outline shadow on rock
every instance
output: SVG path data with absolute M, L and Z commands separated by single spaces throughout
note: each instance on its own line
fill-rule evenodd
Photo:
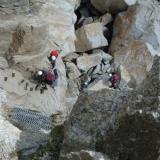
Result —
M 141 85 L 141 87 L 136 91 L 131 92 L 123 103 L 118 110 L 117 115 L 114 126 L 110 127 L 109 131 L 105 139 L 98 140 L 96 146 L 96 150 L 107 154 L 114 160 L 156 160 L 159 158 L 160 140 L 160 135 L 159 128 L 160 130 L 160 125 L 159 98 L 158 100 L 159 92 L 159 58 L 155 58 L 154 64 L 151 70 L 148 74 L 147 77 Z

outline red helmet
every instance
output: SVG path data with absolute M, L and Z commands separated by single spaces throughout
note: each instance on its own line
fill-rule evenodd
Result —
M 55 56 L 57 59 L 58 55 L 58 51 L 56 50 L 52 50 L 50 54 L 51 56 Z

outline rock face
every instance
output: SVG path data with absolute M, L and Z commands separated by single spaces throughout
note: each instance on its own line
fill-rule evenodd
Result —
M 96 55 L 97 54 L 101 56 L 104 63 L 106 64 L 110 63 L 110 61 L 114 58 L 112 56 L 106 53 L 102 50 L 98 49 L 95 50 L 94 49 L 92 53 Z
M 52 114 L 55 110 L 64 109 L 65 105 L 65 101 L 58 99 L 64 96 L 67 88 L 65 69 L 64 65 L 60 57 L 57 61 L 57 68 L 59 68 L 59 78 L 55 93 L 49 87 L 47 92 L 42 95 L 38 92 L 33 91 L 29 91 L 30 87 L 34 88 L 35 85 L 31 82 L 27 81 L 30 76 L 30 71 L 27 72 L 26 71 L 28 67 L 31 71 L 37 69 L 44 69 L 50 67 L 47 58 L 50 50 L 53 49 L 60 48 L 66 52 L 62 52 L 62 56 L 75 50 L 74 42 L 75 38 L 74 31 L 74 25 L 76 18 L 74 14 L 74 10 L 79 3 L 79 1 L 75 1 L 65 0 L 60 2 L 46 1 L 27 1 L 29 0 L 18 1 L 16 0 L 11 2 L 9 1 L 1 1 L 0 19 L 1 23 L 0 28 L 0 55 L 5 57 L 11 69 L 0 70 L 1 74 L 0 76 L 1 80 L 0 86 L 4 88 L 7 92 L 8 96 L 8 105 L 16 105 L 27 106 L 35 110 L 48 114 Z M 29 83 L 28 91 L 24 91 L 24 84 Z M 15 77 L 10 79 L 12 72 L 16 73 Z M 7 64 L 3 59 L 3 69 L 6 65 L 7 68 Z M 20 81 L 24 79 L 25 83 L 19 85 Z M 8 77 L 8 81 L 4 82 L 4 77 Z M 64 23 L 59 23 L 59 19 Z M 38 99 L 39 95 L 41 98 L 41 100 Z M 54 102 L 57 100 L 57 103 Z M 4 11 L 8 13 L 2 12 Z M 55 95 L 57 95 L 55 99 Z
M 145 43 L 150 51 L 152 55 L 158 54 L 159 52 L 159 42 L 160 44 L 159 37 L 159 31 L 156 29 L 158 28 L 160 24 L 159 25 L 160 18 L 156 16 L 159 12 L 160 8 L 157 1 L 152 2 L 154 1 L 150 0 L 152 1 L 146 1 L 146 3 L 142 1 L 138 1 L 138 4 L 132 7 L 129 7 L 127 11 L 125 12 L 120 13 L 116 19 L 114 26 L 114 34 L 110 50 L 114 52 L 128 45 L 128 42 L 133 41 L 139 40 Z M 143 19 L 141 18 L 144 17 Z
M 80 70 L 87 71 L 91 68 L 101 63 L 102 59 L 101 55 L 99 54 L 92 54 L 90 55 L 85 55 L 77 58 L 77 65 Z
M 12 0 L 14 1 L 10 0 L 3 0 L 0 2 L 1 10 L 0 8 L 1 12 L 3 12 L 8 14 L 13 13 L 21 13 L 29 11 L 30 4 L 31 0 L 30 2 L 27 0 L 23 0 L 17 1 L 19 0 Z
M 75 42 L 76 46 L 76 51 L 79 52 L 84 52 L 92 49 L 101 47 L 109 45 L 108 44 L 108 42 L 105 38 L 102 31 L 103 31 L 103 27 L 101 23 L 91 23 L 93 24 L 89 24 L 82 27 L 77 30 L 76 29 L 76 34 L 77 38 Z
M 6 1 L 1 2 L 2 9 L 0 13 L 1 26 L 0 27 L 1 42 L 0 46 L 1 48 L 0 55 L 8 54 L 13 56 L 18 55 L 38 55 L 36 54 L 42 55 L 47 54 L 48 51 L 54 48 L 60 48 L 65 50 L 65 54 L 75 51 L 74 40 L 75 40 L 74 29 L 74 24 L 76 20 L 74 13 L 74 9 L 78 1 L 73 2 L 68 0 L 64 0 L 59 3 L 50 1 L 43 1 L 45 0 L 37 1 L 30 1 L 26 0 L 16 1 L 18 0 L 10 2 Z M 18 9 L 23 11 L 21 15 L 18 11 Z M 60 24 L 58 19 L 60 19 L 64 23 Z M 2 11 L 8 11 L 9 8 L 10 12 L 5 14 L 6 13 Z M 53 28 L 57 27 L 58 31 Z M 26 10 L 25 11 L 24 7 L 29 9 Z M 62 5 L 63 2 L 66 5 Z
M 103 60 L 103 63 L 108 64 L 109 64 L 113 57 L 110 55 L 99 49 L 95 49 L 97 50 L 93 50 L 92 54 L 84 54 L 84 55 L 77 58 L 77 65 L 80 70 L 84 71 L 88 71 L 89 69 L 98 65 L 99 66 L 102 62 Z M 97 68 L 99 68 L 98 71 L 98 72 L 100 71 L 100 67 Z
M 158 16 L 160 12 L 160 2 L 153 0 L 81 0 L 5 0 L 1 0 L 0 3 L 0 143 L 0 159 L 5 160 L 30 159 L 29 155 L 33 153 L 40 145 L 45 144 L 36 152 L 38 157 L 32 159 L 39 160 L 110 160 L 156 160 L 160 159 L 160 95 L 159 91 L 160 85 L 160 69 L 159 65 L 160 61 L 156 55 L 160 55 L 160 17 Z M 46 70 L 51 69 L 51 65 L 47 57 L 52 49 L 58 50 L 59 54 L 55 66 L 58 76 L 54 86 L 47 85 L 43 93 L 40 88 L 36 89 L 36 83 L 32 74 L 41 69 Z M 121 79 L 119 86 L 116 88 L 111 88 L 111 75 L 114 71 L 119 74 Z M 50 131 L 52 139 L 48 139 Z M 112 24 L 114 24 L 112 38 Z
M 20 107 L 23 109 L 33 110 L 41 113 L 45 115 L 50 116 L 58 111 L 62 111 L 65 117 L 68 111 L 66 105 L 66 97 L 67 83 L 65 67 L 61 58 L 63 56 L 75 51 L 75 46 L 74 42 L 75 38 L 74 25 L 76 18 L 74 11 L 78 6 L 80 1 L 78 0 L 74 1 L 70 0 L 55 1 L 49 0 L 48 1 L 42 0 L 33 1 L 35 0 L 2 0 L 0 3 L 0 72 L 0 87 L 5 91 L 6 97 L 5 106 L 8 106 L 12 108 L 16 107 Z M 25 151 L 29 148 L 33 148 L 41 143 L 44 143 L 48 136 L 48 132 L 41 135 L 38 133 L 23 131 L 23 127 L 19 129 L 11 124 L 11 123 L 4 118 L 1 120 L 1 126 L 0 128 L 1 132 L 0 139 L 4 140 L 1 144 L 2 146 L 1 159 L 11 160 L 10 154 L 15 151 L 21 150 Z M 35 91 L 36 84 L 32 81 L 31 73 L 39 69 L 43 69 L 46 70 L 51 67 L 48 61 L 47 57 L 52 49 L 63 49 L 59 56 L 56 63 L 58 75 L 57 83 L 54 90 L 49 86 L 47 86 L 48 89 L 42 95 L 39 90 Z M 13 134 L 9 139 L 11 131 Z
M 98 91 L 104 89 L 109 89 L 109 86 L 104 83 L 103 80 L 99 80 L 99 81 L 88 86 L 88 90 L 91 91 Z
M 137 84 L 135 83 L 140 84 L 146 76 L 146 72 L 150 70 L 153 63 L 153 59 L 154 55 L 159 54 L 160 47 L 158 46 L 160 45 L 159 36 L 158 26 L 160 26 L 160 20 L 158 16 L 157 18 L 157 13 L 159 13 L 160 9 L 160 8 L 157 1 L 156 2 L 150 1 L 142 2 L 144 1 L 138 1 L 138 4 L 134 6 L 127 8 L 129 9 L 125 12 L 120 13 L 116 19 L 114 26 L 114 30 L 113 37 L 110 48 L 110 52 L 114 55 L 115 59 L 115 63 L 116 62 L 122 65 L 130 75 L 131 81 L 131 85 L 135 86 Z
M 3 159 L 9 160 L 10 158 L 9 154 L 7 153 L 12 153 L 12 152 L 17 149 L 16 148 L 17 141 L 19 138 L 21 131 L 10 123 L 11 122 L 6 121 L 6 120 L 3 115 L 2 112 L 2 108 L 1 108 L 3 104 L 4 104 L 8 101 L 7 100 L 6 92 L 0 88 L 0 107 L 1 111 L 0 116 L 0 123 L 1 127 L 0 128 L 0 134 L 1 148 L 2 150 L 1 151 L 0 158 Z M 11 133 L 12 131 L 12 135 L 11 137 Z M 11 143 L 8 143 L 9 142 Z
M 113 111 L 116 107 L 122 100 L 125 96 L 122 93 L 111 90 L 103 90 L 103 91 L 87 93 L 81 94 L 71 113 L 69 121 L 66 125 L 66 127 L 64 143 L 62 150 L 62 154 L 65 153 L 75 152 L 80 150 L 83 149 L 91 150 L 96 147 L 97 138 L 100 138 L 98 134 L 102 134 L 105 135 L 106 134 L 109 123 L 111 120 L 111 116 L 113 115 Z
M 130 5 L 131 5 L 135 4 L 136 0 L 111 0 L 113 1 L 107 0 L 100 0 L 102 1 L 96 0 L 91 0 L 92 5 L 101 12 L 104 13 L 108 11 L 108 12 L 113 13 L 119 13 L 117 12 L 122 11 L 126 9 L 127 8 L 127 4 Z
M 71 80 L 78 78 L 81 74 L 77 67 L 74 63 L 68 62 L 67 61 L 66 66 L 68 71 L 68 75 L 69 79 L 73 79 Z
M 126 160 L 129 158 L 135 160 L 135 159 L 139 160 L 143 159 L 148 160 L 157 160 L 159 156 L 160 141 L 160 135 L 158 131 L 160 127 L 159 114 L 159 101 L 158 97 L 160 93 L 159 92 L 159 58 L 154 60 L 154 64 L 151 70 L 147 75 L 147 78 L 143 82 L 143 84 L 140 89 L 128 92 L 122 92 L 103 90 L 103 91 L 85 94 L 82 94 L 79 98 L 71 114 L 69 121 L 66 123 L 65 136 L 61 153 L 63 156 L 72 152 L 76 152 L 85 149 L 85 150 L 92 149 L 96 151 L 105 153 L 113 160 L 117 159 L 119 160 L 123 159 Z M 149 140 L 153 142 L 148 145 Z
M 97 21 L 101 22 L 104 26 L 111 22 L 112 21 L 112 17 L 111 14 L 107 13 L 105 14 L 98 19 Z
M 90 151 L 84 150 L 79 151 L 81 152 L 73 152 L 64 157 L 60 157 L 60 160 L 73 160 L 77 159 L 86 160 L 102 160 L 100 159 L 105 160 L 109 160 L 109 158 L 105 155 L 101 153 L 97 152 Z
M 72 109 L 78 98 L 79 94 L 79 87 L 76 80 L 70 80 L 69 78 L 68 83 L 68 88 L 66 93 L 67 101 L 66 99 L 67 103 L 66 104 L 67 108 L 68 112 L 67 110 L 68 115 L 69 115 Z
M 128 83 L 131 87 L 135 87 L 142 83 L 142 82 L 146 76 L 147 70 L 148 72 L 151 68 L 153 64 L 153 57 L 150 53 L 145 45 L 139 41 L 137 41 L 132 43 L 132 41 L 130 44 L 119 51 L 115 52 L 115 61 L 116 63 L 121 65 L 122 67 L 126 69 L 126 70 L 129 74 L 130 80 Z M 128 81 L 127 78 L 126 81 Z
M 154 60 L 154 64 L 151 70 L 147 75 L 147 79 L 143 81 L 143 85 L 136 91 L 130 93 L 127 98 L 128 100 L 124 101 L 119 110 L 116 118 L 116 122 L 114 128 L 108 132 L 108 136 L 105 140 L 106 147 L 100 147 L 101 144 L 99 144 L 100 150 L 103 148 L 105 153 L 109 153 L 113 159 L 119 158 L 126 159 L 128 158 L 140 160 L 143 157 L 144 160 L 157 160 L 159 156 L 159 152 L 160 142 L 159 144 L 160 134 L 156 131 L 158 131 L 160 126 L 159 115 L 159 101 L 158 96 L 160 95 L 159 88 L 160 85 L 159 76 L 158 76 L 160 72 L 159 67 L 159 58 Z M 149 138 L 153 142 L 148 145 Z M 120 145 L 124 149 L 122 150 L 120 149 Z M 115 153 L 119 153 L 119 155 L 115 155 Z M 118 150 L 114 149 L 117 148 Z
M 57 60 L 57 64 L 59 68 L 58 71 L 59 76 L 57 81 L 57 86 L 55 87 L 55 91 L 49 86 L 48 85 L 48 90 L 46 91 L 42 94 L 41 95 L 40 90 L 35 90 L 35 88 L 36 84 L 31 81 L 30 80 L 31 73 L 30 71 L 26 71 L 22 68 L 19 70 L 14 69 L 10 69 L 0 70 L 0 85 L 7 93 L 7 105 L 11 106 L 15 106 L 17 105 L 30 109 L 42 112 L 48 115 L 50 115 L 56 111 L 57 110 L 65 109 L 65 101 L 64 97 L 66 93 L 67 85 L 64 65 L 60 58 Z M 15 77 L 12 77 L 13 72 L 15 75 Z M 60 99 L 62 95 L 64 100 Z M 7 80 L 5 82 L 5 78 L 6 76 Z M 27 83 L 28 85 L 27 89 L 26 87 Z M 32 87 L 33 91 L 30 90 Z M 21 67 L 23 66 L 19 66 L 19 68 Z M 22 80 L 24 81 L 22 84 Z
M 8 1 L 4 0 L 0 2 L 0 19 L 1 23 L 0 28 L 0 56 L 4 56 L 7 61 L 1 57 L 0 58 L 2 62 L 4 70 L 0 70 L 1 74 L 0 76 L 1 82 L 0 87 L 2 87 L 7 91 L 8 97 L 8 105 L 15 105 L 30 106 L 30 109 L 34 109 L 40 111 L 48 113 L 52 113 L 63 106 L 65 106 L 65 101 L 58 99 L 63 95 L 65 96 L 67 85 L 64 65 L 60 57 L 57 61 L 57 68 L 59 68 L 59 78 L 55 93 L 49 88 L 45 95 L 40 95 L 40 92 L 30 91 L 25 91 L 24 88 L 25 83 L 30 83 L 28 89 L 31 87 L 35 87 L 33 83 L 27 80 L 30 76 L 30 71 L 25 71 L 29 69 L 29 70 L 42 69 L 50 67 L 47 58 L 46 58 L 52 48 L 53 49 L 60 48 L 66 52 L 62 52 L 62 56 L 75 50 L 74 42 L 75 38 L 74 31 L 74 24 L 76 20 L 74 13 L 74 9 L 78 7 L 79 0 L 76 1 L 66 0 L 60 2 L 52 1 L 32 1 L 24 0 L 18 1 L 16 0 L 12 1 Z M 20 81 L 24 79 L 26 82 L 20 85 L 19 86 Z M 4 82 L 4 77 L 9 77 L 5 84 Z M 16 74 L 14 78 L 11 76 L 13 71 Z M 56 93 L 57 104 L 54 99 Z M 11 68 L 7 70 L 8 63 Z M 41 97 L 40 102 L 36 97 Z M 58 107 L 52 107 L 55 106 L 56 103 Z M 62 24 L 61 22 L 57 19 L 61 19 Z M 20 99 L 17 97 L 22 97 Z M 49 97 L 46 95 L 50 95 Z M 46 106 L 47 108 L 43 107 Z

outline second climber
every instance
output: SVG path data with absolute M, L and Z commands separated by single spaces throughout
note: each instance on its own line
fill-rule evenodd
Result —
M 59 54 L 57 50 L 52 50 L 49 57 L 48 58 L 51 63 L 52 67 L 53 68 L 54 68 L 56 64 L 56 60 L 57 60 Z

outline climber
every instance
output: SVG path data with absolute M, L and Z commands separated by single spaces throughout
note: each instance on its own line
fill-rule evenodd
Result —
M 39 82 L 37 83 L 41 83 L 45 81 L 45 74 L 46 74 L 44 70 L 39 70 L 36 74 L 35 76 L 35 80 Z
M 111 83 L 111 87 L 115 89 L 119 87 L 118 86 L 120 82 L 120 75 L 116 73 L 111 73 L 113 74 L 109 74 L 110 79 L 109 79 Z
M 56 69 L 52 70 L 52 69 L 47 71 L 41 70 L 39 70 L 36 74 L 34 78 L 37 82 L 37 84 L 35 88 L 35 90 L 37 90 L 38 86 L 42 85 L 41 86 L 42 91 L 43 89 L 47 89 L 47 88 L 46 84 L 50 85 L 53 89 L 56 84 L 56 81 L 58 77 L 57 71 Z
M 58 51 L 56 50 L 52 50 L 49 57 L 48 58 L 51 63 L 53 68 L 54 68 L 56 63 L 56 59 L 58 58 Z
M 38 87 L 38 85 L 39 87 L 42 83 L 45 89 L 46 87 L 45 82 L 46 72 L 44 70 L 40 70 L 35 74 L 34 78 L 37 82 L 37 84 L 35 88 L 36 91 Z
M 45 81 L 47 84 L 53 87 L 55 86 L 55 83 L 58 77 L 57 70 L 55 69 L 53 70 L 48 70 L 46 74 Z

